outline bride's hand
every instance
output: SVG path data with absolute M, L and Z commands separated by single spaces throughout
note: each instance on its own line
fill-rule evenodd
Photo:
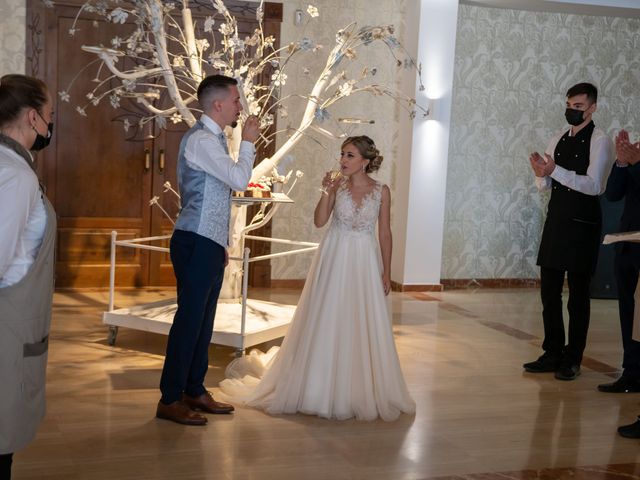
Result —
M 342 176 L 340 175 L 336 176 L 334 171 L 327 171 L 322 181 L 322 186 L 325 191 L 329 193 L 333 193 L 337 188 L 340 184 L 342 180 Z
M 386 274 L 382 274 L 382 281 L 385 295 L 389 294 L 391 290 L 391 283 L 390 276 Z

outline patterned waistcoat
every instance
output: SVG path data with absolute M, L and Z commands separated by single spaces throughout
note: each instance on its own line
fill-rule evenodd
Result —
M 203 122 L 199 121 L 183 136 L 180 146 L 177 170 L 177 175 L 182 207 L 175 228 L 181 230 L 193 232 L 207 238 L 224 247 L 228 246 L 229 232 L 229 223 L 231 208 L 231 189 L 227 184 L 203 171 L 191 168 L 185 157 L 186 146 L 194 133 L 205 128 Z

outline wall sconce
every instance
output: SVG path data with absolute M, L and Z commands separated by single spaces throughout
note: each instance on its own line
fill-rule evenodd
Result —
M 424 115 L 423 119 L 428 120 L 435 120 L 434 114 L 435 100 L 436 99 L 426 97 L 426 103 L 425 107 L 427 111 Z

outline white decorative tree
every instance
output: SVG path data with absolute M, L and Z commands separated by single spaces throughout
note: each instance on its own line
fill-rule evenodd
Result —
M 413 118 L 418 114 L 427 115 L 428 111 L 413 99 L 393 89 L 375 82 L 376 69 L 364 67 L 354 75 L 344 64 L 357 58 L 359 49 L 378 42 L 389 50 L 395 68 L 415 68 L 419 75 L 421 69 L 396 39 L 393 27 L 388 25 L 359 27 L 353 23 L 337 32 L 335 45 L 329 53 L 325 64 L 310 92 L 281 97 L 280 91 L 287 78 L 286 69 L 292 58 L 303 53 L 317 54 L 324 48 L 306 37 L 276 49 L 274 37 L 263 35 L 263 2 L 256 8 L 257 27 L 251 36 L 239 38 L 237 21 L 221 0 L 211 0 L 212 14 L 202 21 L 204 36 L 196 38 L 197 27 L 187 0 L 181 0 L 181 10 L 175 4 L 157 0 L 89 0 L 80 8 L 69 34 L 75 34 L 77 21 L 83 12 L 101 15 L 109 22 L 135 25 L 133 32 L 121 38 L 117 36 L 111 40 L 111 47 L 83 45 L 82 49 L 98 56 L 100 63 L 97 76 L 100 80 L 92 91 L 86 93 L 87 103 L 76 107 L 77 112 L 85 116 L 87 108 L 108 99 L 114 108 L 118 107 L 122 98 L 134 98 L 146 113 L 138 121 L 139 128 L 152 121 L 162 129 L 169 122 L 193 125 L 199 112 L 196 94 L 198 84 L 207 74 L 220 73 L 238 79 L 246 113 L 258 116 L 263 132 L 257 147 L 272 143 L 276 134 L 288 135 L 287 139 L 270 158 L 264 158 L 254 168 L 252 182 L 270 176 L 301 138 L 311 131 L 320 131 L 326 135 L 336 137 L 332 132 L 319 126 L 329 118 L 331 105 L 357 93 L 367 93 L 377 96 L 389 96 L 400 103 Z M 306 102 L 302 117 L 294 125 L 276 132 L 271 129 L 276 115 L 287 116 L 287 103 L 296 99 Z M 235 298 L 239 296 L 239 272 L 229 268 L 222 297 Z M 245 208 L 233 214 L 231 238 L 237 239 L 246 222 Z M 306 21 L 311 21 L 320 15 L 317 8 L 309 4 L 306 13 Z M 239 148 L 240 134 L 231 135 L 230 150 L 233 156 Z M 73 82 L 58 95 L 62 101 L 69 101 Z M 243 247 L 240 242 L 234 242 L 230 254 L 239 257 Z M 372 122 L 368 119 L 351 118 L 339 120 L 353 123 Z M 169 105 L 163 108 L 158 101 L 164 93 L 170 100 Z M 260 79 L 271 72 L 270 82 L 266 84 Z M 124 130 L 131 128 L 131 121 L 124 119 Z

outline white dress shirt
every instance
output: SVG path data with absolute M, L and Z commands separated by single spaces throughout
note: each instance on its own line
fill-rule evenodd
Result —
M 0 289 L 16 283 L 24 277 L 35 260 L 45 232 L 47 217 L 45 207 L 37 177 L 21 156 L 6 146 L 0 144 Z
M 609 175 L 615 160 L 614 145 L 611 139 L 601 130 L 596 128 L 593 132 L 591 138 L 589 164 L 586 175 L 579 175 L 575 172 L 557 165 L 549 177 L 535 177 L 536 186 L 541 190 L 549 189 L 552 184 L 552 179 L 569 188 L 587 195 L 597 196 L 604 193 Z M 552 137 L 545 152 L 553 158 L 556 146 L 567 130 L 566 128 Z
M 206 115 L 202 115 L 201 120 L 206 128 L 193 134 L 185 148 L 185 158 L 191 168 L 203 171 L 227 184 L 232 190 L 243 191 L 247 188 L 247 179 L 251 177 L 255 155 L 255 147 L 253 143 L 243 140 L 240 145 L 237 163 L 233 160 L 225 150 L 217 136 L 224 131 L 216 122 Z

